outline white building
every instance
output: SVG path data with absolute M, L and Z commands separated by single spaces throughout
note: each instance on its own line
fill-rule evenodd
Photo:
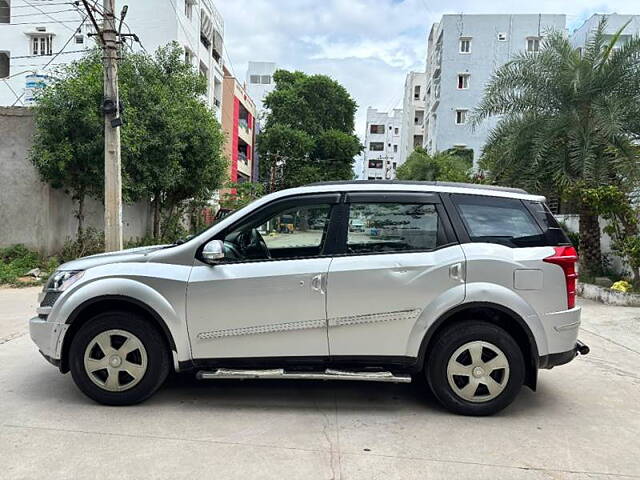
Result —
M 473 150 L 474 165 L 479 158 L 489 133 L 496 123 L 495 117 L 487 120 L 474 129 L 469 124 L 470 113 L 482 99 L 485 87 L 494 71 L 508 61 L 518 52 L 538 50 L 543 36 L 552 29 L 565 32 L 566 15 L 528 14 L 492 14 L 480 15 L 452 14 L 443 16 L 440 22 L 433 24 L 428 39 L 428 49 L 426 67 L 425 131 L 424 146 L 431 153 L 456 148 L 464 148 Z
M 0 106 L 30 105 L 33 89 L 40 87 L 46 82 L 48 76 L 55 76 L 56 68 L 79 58 L 96 44 L 86 35 L 94 31 L 89 19 L 83 22 L 86 12 L 72 2 L 48 2 L 33 0 L 0 0 Z M 146 50 L 150 53 L 172 41 L 178 42 L 185 50 L 185 59 L 209 79 L 207 97 L 209 105 L 214 108 L 219 120 L 222 96 L 224 23 L 212 0 L 137 0 L 130 3 L 122 33 L 132 32 L 138 35 Z M 133 43 L 132 48 L 137 51 L 141 50 L 140 44 Z
M 426 77 L 426 73 L 420 72 L 409 72 L 406 78 L 404 89 L 404 96 L 402 112 L 401 138 L 400 147 L 400 154 L 398 158 L 398 165 L 403 164 L 417 146 L 422 146 L 424 142 L 425 91 Z
M 402 109 L 394 109 L 391 114 L 369 107 L 367 111 L 367 116 L 364 157 L 362 178 L 366 180 L 387 180 L 394 179 L 396 175 L 396 170 L 399 165 L 402 118 Z
M 640 34 L 640 15 L 622 15 L 614 13 L 610 14 L 594 14 L 570 35 L 571 44 L 576 48 L 583 48 L 592 37 L 602 19 L 605 18 L 607 22 L 605 32 L 608 38 L 612 38 L 614 34 L 629 22 L 629 23 L 622 32 L 617 42 L 617 46 L 621 45 L 633 37 Z
M 273 76 L 277 68 L 275 62 L 265 62 L 249 61 L 246 76 L 246 87 L 249 94 L 253 100 L 260 116 L 264 111 L 263 101 L 270 92 L 274 90 L 275 84 L 273 80 Z

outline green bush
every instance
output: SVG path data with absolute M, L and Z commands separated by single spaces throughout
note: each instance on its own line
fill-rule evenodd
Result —
M 58 265 L 58 260 L 54 257 L 47 259 L 43 257 L 36 252 L 30 250 L 23 245 L 19 244 L 0 249 L 0 284 L 4 284 L 26 286 L 39 284 L 53 272 Z M 20 277 L 24 277 L 27 272 L 38 267 L 41 271 L 41 278 L 28 279 L 24 281 L 19 280 Z
M 74 239 L 67 238 L 59 255 L 60 262 L 63 263 L 82 257 L 104 252 L 104 233 L 94 228 L 90 227 L 85 230 L 80 238 Z

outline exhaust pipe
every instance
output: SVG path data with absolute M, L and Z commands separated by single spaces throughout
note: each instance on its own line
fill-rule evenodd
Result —
M 577 352 L 582 355 L 586 355 L 590 352 L 590 348 L 585 344 L 579 340 L 577 340 L 576 343 L 576 347 L 575 347 Z

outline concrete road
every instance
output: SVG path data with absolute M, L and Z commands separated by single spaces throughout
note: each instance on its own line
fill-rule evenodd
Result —
M 33 310 L 37 289 L 12 290 L 0 289 L 0 384 L 0 478 L 86 478 L 335 479 L 605 479 L 640 478 L 640 309 L 608 307 L 585 301 L 583 340 L 592 347 L 592 353 L 554 371 L 542 371 L 537 394 L 525 388 L 515 403 L 496 417 L 470 418 L 447 414 L 432 399 L 420 397 L 414 386 L 336 382 L 233 381 L 202 383 L 177 375 L 153 398 L 141 406 L 116 408 L 96 405 L 79 393 L 69 375 L 62 376 L 41 358 L 26 333 L 25 322 Z

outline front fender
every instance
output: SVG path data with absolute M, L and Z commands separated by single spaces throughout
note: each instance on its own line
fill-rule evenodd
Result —
M 186 282 L 173 280 L 174 285 L 164 285 L 165 289 L 170 288 L 172 292 L 171 296 L 135 278 L 112 277 L 95 279 L 77 286 L 73 291 L 60 297 L 49 315 L 61 323 L 72 323 L 85 307 L 100 300 L 116 298 L 123 300 L 129 299 L 134 303 L 142 305 L 154 313 L 157 320 L 163 323 L 172 338 L 176 348 L 178 361 L 190 360 L 190 347 L 188 337 L 186 333 L 185 308 L 185 302 Z M 62 337 L 57 341 L 56 354 L 60 359 L 63 341 Z M 166 298 L 171 298 L 171 302 Z

